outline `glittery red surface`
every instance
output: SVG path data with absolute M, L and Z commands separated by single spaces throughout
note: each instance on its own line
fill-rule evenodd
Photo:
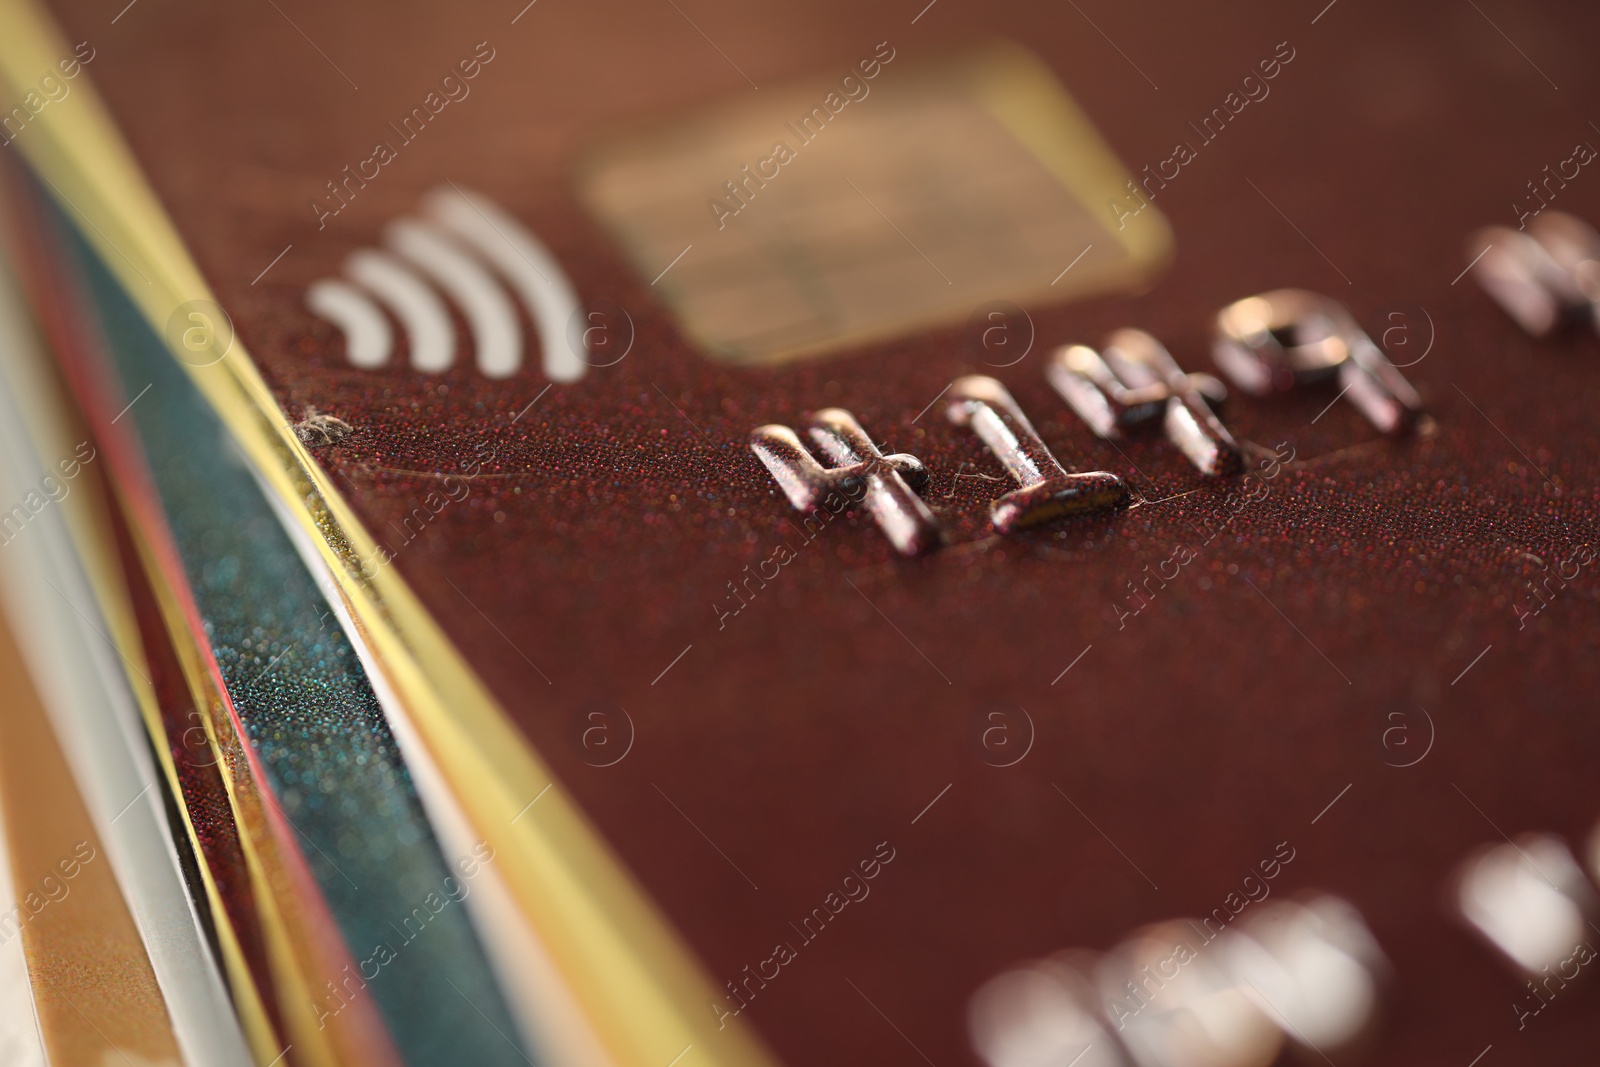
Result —
M 721 983 L 758 964 L 882 840 L 896 859 L 753 1000 L 747 1014 L 788 1063 L 948 1063 L 971 1059 L 962 1019 L 970 992 L 1003 966 L 1072 946 L 1107 948 L 1140 923 L 1211 911 L 1280 840 L 1297 849 L 1273 893 L 1325 888 L 1356 903 L 1395 969 L 1369 1063 L 1468 1063 L 1490 1043 L 1497 1062 L 1569 1062 L 1595 1042 L 1598 994 L 1582 981 L 1519 1032 L 1512 1007 L 1523 987 L 1444 910 L 1449 874 L 1473 846 L 1540 829 L 1582 845 L 1600 813 L 1594 700 L 1600 580 L 1586 567 L 1522 630 L 1525 582 L 1595 538 L 1600 341 L 1525 339 L 1461 271 L 1465 236 L 1482 223 L 1510 222 L 1527 182 L 1589 140 L 1600 17 L 1577 4 L 1334 4 L 1250 5 L 975 5 L 943 0 L 911 24 L 918 5 L 615 4 L 492 6 L 407 4 L 365 11 L 289 3 L 226 11 L 142 3 L 108 26 L 117 4 L 71 5 L 63 21 L 99 50 L 89 69 L 287 412 L 336 414 L 356 432 L 318 453 L 421 596 Z M 1297 57 L 1156 200 L 1178 235 L 1175 265 L 1146 296 L 1031 310 L 1042 346 L 1001 376 L 1063 463 L 1120 472 L 1150 501 L 1125 513 L 991 540 L 981 520 L 1002 472 L 977 441 L 925 408 L 956 374 L 986 370 L 955 328 L 783 370 L 729 370 L 697 354 L 570 191 L 572 154 L 596 126 L 751 89 L 695 26 L 757 83 L 846 63 L 881 39 L 916 57 L 992 33 L 1027 42 L 1051 63 L 1127 164 L 1154 164 L 1283 40 Z M 1433 437 L 1391 445 L 1330 394 L 1230 402 L 1224 417 L 1239 438 L 1292 445 L 1297 458 L 1207 546 L 1196 529 L 1238 486 L 1207 487 L 1162 443 L 1098 444 L 1043 382 L 1042 347 L 1136 324 L 1160 336 L 1186 368 L 1204 369 L 1208 317 L 1233 298 L 1290 284 L 1329 292 L 1402 353 L 1432 350 L 1408 372 L 1438 420 Z M 462 367 L 438 378 L 350 370 L 333 331 L 302 309 L 303 290 L 446 177 L 486 192 L 531 226 L 558 254 L 581 294 L 627 307 L 638 335 L 625 361 L 547 393 L 536 369 L 493 383 Z M 865 517 L 844 518 L 801 547 L 788 506 L 743 443 L 751 427 L 833 404 L 851 409 L 880 443 L 921 456 L 954 545 L 929 559 L 903 563 Z M 307 203 L 481 39 L 498 50 L 471 90 L 321 232 Z M 1021 762 L 998 769 L 982 735 L 1001 708 L 1026 708 L 1037 737 Z M 490 456 L 469 492 L 405 539 L 403 519 L 472 456 Z M 797 554 L 721 631 L 715 606 L 786 538 Z M 1182 542 L 1199 555 L 1119 629 L 1117 605 Z M 1600 221 L 1600 175 L 1582 171 L 1554 205 Z

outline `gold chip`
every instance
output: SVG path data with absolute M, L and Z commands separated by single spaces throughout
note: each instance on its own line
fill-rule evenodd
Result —
M 737 364 L 766 364 L 822 354 L 964 320 L 989 301 L 1052 302 L 1144 287 L 1170 256 L 1171 232 L 1152 204 L 1121 229 L 1111 204 L 1128 203 L 1128 174 L 1043 62 L 1014 44 L 996 43 L 944 59 L 912 63 L 884 41 L 832 76 L 754 90 L 686 116 L 614 135 L 586 155 L 580 168 L 579 193 L 676 316 L 682 330 L 711 356 Z

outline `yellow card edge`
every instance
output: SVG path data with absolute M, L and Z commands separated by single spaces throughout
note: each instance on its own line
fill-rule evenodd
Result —
M 87 892 L 109 898 L 98 902 L 90 921 L 108 922 L 112 928 L 93 938 L 68 937 L 63 944 L 50 934 L 62 930 L 65 917 L 58 912 L 38 912 L 54 920 L 46 925 L 27 920 L 18 926 L 41 1039 L 49 1062 L 81 1062 L 87 1058 L 83 1042 L 103 1042 L 95 1047 L 109 1061 L 114 1053 L 126 1058 L 116 1039 L 141 1038 L 146 1047 L 132 1053 L 151 1067 L 181 1067 L 182 1051 L 165 993 L 160 988 L 143 934 L 113 870 L 103 863 L 90 868 L 87 860 L 76 876 L 93 885 Z M 27 879 L 40 868 L 53 871 L 50 858 L 31 851 L 15 836 L 18 825 L 40 819 L 78 824 L 95 857 L 108 855 L 89 805 L 71 771 L 65 743 L 46 707 L 46 699 L 15 633 L 18 617 L 0 610 L 0 661 L 10 661 L 17 672 L 8 678 L 10 694 L 3 714 L 13 722 L 1 732 L 12 743 L 16 732 L 37 732 L 55 751 L 44 753 L 0 750 L 0 799 L 5 802 L 7 864 L 17 900 L 36 895 Z M 66 772 L 50 779 L 51 793 L 24 797 L 12 793 L 15 783 L 6 781 L 20 763 L 37 767 L 40 758 Z M 66 969 L 96 993 L 85 1012 L 39 965 L 45 961 L 58 976 Z M 83 898 L 70 890 L 59 900 L 74 901 L 82 916 Z M 72 1011 L 46 1012 L 45 1004 Z M 159 1061 L 143 1054 L 155 1052 L 161 1045 Z M 117 1038 L 105 1034 L 103 1023 Z

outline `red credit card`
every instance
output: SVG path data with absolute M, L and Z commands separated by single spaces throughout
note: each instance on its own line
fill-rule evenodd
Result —
M 537 755 L 699 962 L 698 1027 L 749 1024 L 781 1063 L 1059 1063 L 1270 1063 L 1295 1053 L 1376 1064 L 1568 1061 L 1596 1040 L 1594 941 L 1596 686 L 1597 339 L 1586 324 L 1534 340 L 1497 306 L 1472 274 L 1474 230 L 1564 212 L 1600 224 L 1586 47 L 1600 27 L 1589 8 L 1245 3 L 1214 10 L 1078 5 L 616 3 L 321 8 L 282 1 L 256 8 L 62 3 L 54 13 L 82 68 L 9 136 L 20 148 L 92 82 L 275 402 L 263 424 L 297 439 L 365 537 L 348 579 L 406 588 L 515 729 L 475 738 L 487 767 L 507 736 Z M 454 676 L 419 651 L 414 675 L 449 698 Z

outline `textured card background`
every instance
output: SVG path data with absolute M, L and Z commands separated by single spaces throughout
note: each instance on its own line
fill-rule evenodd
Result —
M 1465 235 L 1484 222 L 1513 221 L 1527 184 L 1587 137 L 1595 15 L 1572 4 L 1517 10 L 1431 2 L 1382 12 L 1356 5 L 990 7 L 857 5 L 683 7 L 617 2 L 583 7 L 407 4 L 387 10 L 165 7 L 78 3 L 60 9 L 73 39 L 95 40 L 94 78 L 290 417 L 330 411 L 356 432 L 317 451 L 399 567 L 721 982 L 754 965 L 880 841 L 897 850 L 865 901 L 850 905 L 747 1011 L 786 1061 L 912 1063 L 962 1061 L 966 998 L 997 969 L 1069 946 L 1107 947 L 1140 923 L 1212 909 L 1282 839 L 1299 850 L 1274 892 L 1328 888 L 1360 906 L 1398 974 L 1372 1063 L 1469 1062 L 1487 1045 L 1557 1062 L 1593 1045 L 1592 991 L 1578 991 L 1519 1033 L 1509 1006 L 1523 987 L 1440 909 L 1447 876 L 1474 845 L 1541 828 L 1582 841 L 1600 813 L 1591 700 L 1599 587 L 1586 572 L 1519 631 L 1526 584 L 1595 536 L 1597 342 L 1588 336 L 1535 345 L 1459 275 Z M 887 38 L 908 62 L 983 34 L 1015 38 L 1043 56 L 1131 169 L 1179 167 L 1154 200 L 1177 234 L 1174 267 L 1149 295 L 1031 311 L 1040 346 L 1134 324 L 1155 332 L 1188 369 L 1204 368 L 1208 318 L 1226 302 L 1266 288 L 1302 284 L 1342 298 L 1371 332 L 1429 353 L 1406 371 L 1433 406 L 1438 436 L 1394 447 L 1329 395 L 1231 403 L 1224 417 L 1240 438 L 1293 445 L 1298 459 L 1123 630 L 1116 610 L 1146 573 L 1227 506 L 1163 443 L 1098 444 L 1045 385 L 1036 353 L 1002 369 L 957 326 L 781 370 L 709 364 L 573 191 L 572 169 L 592 131 L 848 64 Z M 627 310 L 634 344 L 622 362 L 550 391 L 536 367 L 498 383 L 462 365 L 441 378 L 351 369 L 333 330 L 302 309 L 305 289 L 446 177 L 486 191 L 547 240 L 584 294 Z M 835 522 L 720 632 L 714 607 L 788 536 L 791 511 L 743 444 L 750 428 L 832 403 L 851 408 L 880 442 L 917 453 L 934 473 L 928 493 L 958 544 L 926 562 L 902 564 L 867 520 Z M 1152 502 L 1123 515 L 991 542 L 981 520 L 1002 475 L 979 444 L 928 407 L 957 373 L 1001 375 L 1064 463 L 1121 472 Z M 481 40 L 496 57 L 324 227 L 311 205 Z M 1029 756 L 1007 769 L 986 762 L 982 733 L 994 708 L 1026 708 L 1037 731 Z M 480 461 L 471 492 L 409 537 L 401 530 L 447 472 Z M 1422 707 L 1435 725 L 1430 756 L 1399 769 L 1384 732 Z M 1225 102 L 1285 41 L 1294 52 L 1265 96 L 1232 113 Z M 1600 219 L 1600 195 L 1586 173 L 1559 191 L 1558 206 Z M 633 742 L 620 762 L 593 749 L 599 721 Z M 1231 116 L 1209 140 L 1195 130 L 1219 107 Z

